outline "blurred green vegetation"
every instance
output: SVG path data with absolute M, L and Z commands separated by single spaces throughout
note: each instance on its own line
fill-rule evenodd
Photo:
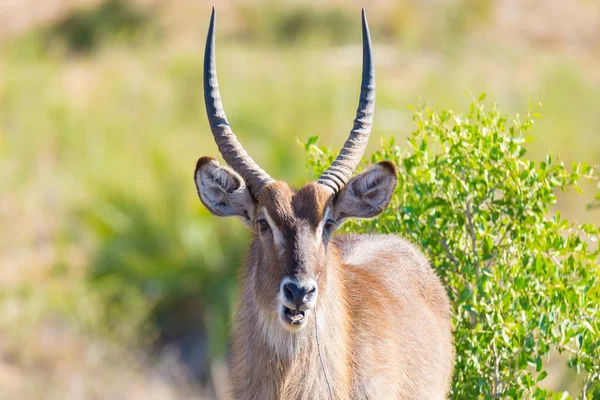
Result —
M 249 3 L 240 5 L 240 11 L 244 18 L 245 28 L 239 33 L 239 38 L 255 44 L 260 43 L 282 46 L 296 45 L 307 42 L 315 44 L 345 44 L 355 42 L 359 36 L 353 27 L 355 19 L 342 9 L 326 7 L 323 11 L 301 4 L 291 7 L 283 2 L 269 0 L 268 6 L 257 8 L 255 4 Z
M 73 12 L 54 24 L 45 32 L 44 37 L 51 42 L 59 41 L 66 45 L 69 50 L 76 52 L 86 52 L 93 51 L 96 47 L 104 42 L 121 38 L 126 41 L 131 41 L 141 32 L 148 29 L 148 23 L 152 17 L 149 12 L 142 12 L 124 0 L 106 0 L 96 7 Z
M 86 340 L 106 342 L 121 349 L 140 349 L 156 356 L 162 346 L 192 334 L 207 338 L 205 368 L 199 375 L 210 375 L 209 360 L 225 357 L 237 270 L 249 237 L 238 221 L 215 219 L 199 203 L 191 177 L 197 157 L 218 154 L 205 119 L 202 91 L 202 53 L 210 8 L 204 5 L 189 9 L 181 2 L 160 2 L 150 6 L 118 0 L 108 0 L 69 12 L 45 26 L 34 26 L 0 45 L 0 269 L 0 317 L 12 323 L 0 326 L 1 351 L 25 375 L 43 368 L 52 369 L 41 350 L 30 347 L 49 323 L 67 326 Z M 378 149 L 380 137 L 396 136 L 399 142 L 412 131 L 410 106 L 423 98 L 442 108 L 464 109 L 469 100 L 461 93 L 485 91 L 510 113 L 526 108 L 528 102 L 543 102 L 542 115 L 533 128 L 532 156 L 541 157 L 549 149 L 568 161 L 597 162 L 600 158 L 600 84 L 597 72 L 600 65 L 570 48 L 538 46 L 536 40 L 512 42 L 492 29 L 499 11 L 497 2 L 464 0 L 440 2 L 434 7 L 406 0 L 368 9 L 378 74 L 377 112 L 370 150 Z M 304 153 L 296 141 L 318 134 L 326 146 L 341 147 L 351 126 L 358 97 L 361 60 L 359 7 L 332 3 L 261 2 L 233 2 L 218 13 L 217 56 L 221 91 L 231 124 L 251 156 L 274 176 L 299 185 L 311 177 L 304 167 Z M 560 194 L 560 210 L 569 218 L 599 221 L 597 211 L 584 211 L 589 199 Z

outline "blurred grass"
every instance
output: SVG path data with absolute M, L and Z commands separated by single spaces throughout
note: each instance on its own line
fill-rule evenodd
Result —
M 142 388 L 156 388 L 159 398 L 181 395 L 162 385 L 163 379 L 210 382 L 211 360 L 225 357 L 236 275 L 249 236 L 237 221 L 212 218 L 197 199 L 191 175 L 198 156 L 218 154 L 205 119 L 202 91 L 202 53 L 209 8 L 206 4 L 190 10 L 177 0 L 132 11 L 128 2 L 111 0 L 91 8 L 72 11 L 48 26 L 34 26 L 0 46 L 0 316 L 5 322 L 0 327 L 0 385 L 13 382 L 15 398 L 48 385 L 57 388 L 50 397 L 63 398 L 74 390 L 58 382 L 68 377 L 87 387 L 105 363 L 113 362 L 117 371 L 133 371 L 129 380 Z M 410 105 L 425 100 L 439 108 L 464 109 L 470 100 L 464 91 L 485 92 L 509 113 L 525 109 L 529 102 L 543 102 L 531 153 L 541 155 L 549 149 L 567 160 L 597 162 L 600 158 L 600 114 L 599 39 L 579 45 L 508 39 L 491 28 L 502 13 L 501 2 L 438 1 L 433 8 L 416 1 L 383 2 L 369 11 L 377 65 L 378 107 L 370 148 L 378 147 L 378 137 L 397 136 L 399 144 L 412 129 Z M 358 95 L 361 60 L 359 10 L 330 1 L 326 5 L 247 1 L 225 5 L 220 13 L 217 55 L 222 96 L 231 123 L 249 153 L 276 178 L 300 184 L 307 179 L 301 147 L 295 142 L 317 134 L 325 145 L 341 146 L 350 128 Z M 598 212 L 585 212 L 584 205 L 592 196 L 580 198 L 565 194 L 559 207 L 570 218 L 599 222 Z M 191 375 L 160 372 L 156 385 L 145 378 L 167 358 L 171 348 Z M 115 392 L 127 385 L 115 378 L 105 378 L 113 383 L 83 391 L 78 398 Z M 65 343 L 63 353 L 37 344 L 45 337 Z M 40 376 L 39 382 L 27 389 L 27 376 Z M 127 7 L 106 13 L 106 7 Z

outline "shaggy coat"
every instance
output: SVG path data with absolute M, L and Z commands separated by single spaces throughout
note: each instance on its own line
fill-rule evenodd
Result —
M 295 194 L 285 183 L 277 182 L 266 188 L 258 199 L 258 208 L 268 212 L 285 242 L 283 252 L 259 234 L 255 234 L 240 277 L 241 284 L 234 326 L 231 366 L 234 399 L 330 399 L 329 393 L 315 338 L 315 318 L 311 318 L 304 329 L 292 333 L 280 324 L 276 313 L 279 283 L 284 275 L 298 271 L 298 259 L 305 259 L 306 271 L 299 271 L 315 276 L 319 287 L 319 296 L 315 312 L 323 361 L 334 399 L 444 399 L 448 390 L 452 373 L 453 355 L 449 301 L 444 288 L 424 256 L 412 245 L 399 237 L 390 235 L 337 235 L 324 246 L 306 248 L 331 202 L 329 195 L 312 183 Z

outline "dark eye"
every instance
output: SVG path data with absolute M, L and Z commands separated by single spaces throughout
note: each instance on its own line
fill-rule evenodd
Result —
M 260 232 L 263 233 L 267 232 L 270 228 L 269 224 L 268 223 L 265 219 L 259 219 L 257 222 Z
M 331 219 L 328 219 L 325 224 L 324 227 L 324 232 L 328 234 L 330 234 L 332 233 L 335 226 L 335 221 Z

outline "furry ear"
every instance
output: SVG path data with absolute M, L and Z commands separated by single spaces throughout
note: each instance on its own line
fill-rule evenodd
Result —
M 351 179 L 346 186 L 338 195 L 334 202 L 333 210 L 334 217 L 339 225 L 346 219 L 354 217 L 361 218 L 369 218 L 381 213 L 388 204 L 395 189 L 397 181 L 395 165 L 388 161 L 384 161 L 375 165 Z
M 244 181 L 238 174 L 228 167 L 221 167 L 215 158 L 208 157 L 203 157 L 198 160 L 195 171 L 194 177 L 200 199 L 210 212 L 215 215 L 223 217 L 230 216 L 236 216 L 241 218 L 247 226 L 250 226 L 254 213 L 255 207 L 254 200 Z

